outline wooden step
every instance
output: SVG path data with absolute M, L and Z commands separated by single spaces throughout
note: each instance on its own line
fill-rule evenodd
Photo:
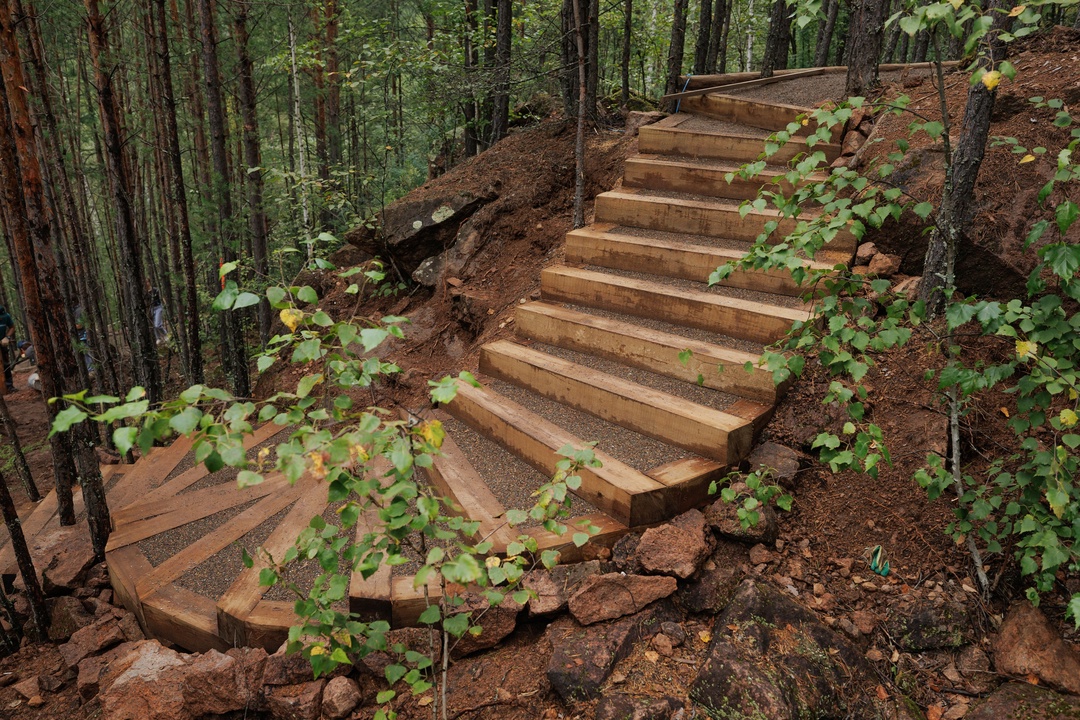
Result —
M 671 116 L 681 121 L 668 124 L 660 123 L 644 126 L 639 129 L 639 152 L 663 155 L 673 155 L 724 160 L 740 163 L 752 162 L 759 159 L 765 148 L 765 138 L 759 135 L 715 132 L 687 129 L 679 126 L 693 116 L 688 114 Z M 777 164 L 786 164 L 800 154 L 808 152 L 807 146 L 801 141 L 786 142 L 768 161 Z M 819 143 L 812 149 L 824 151 L 827 162 L 831 163 L 842 154 L 840 145 L 832 143 Z
M 714 409 L 508 341 L 498 341 L 482 346 L 479 367 L 481 372 L 517 385 L 548 398 L 639 433 L 723 463 L 735 464 L 749 453 L 753 434 L 752 426 L 744 420 Z
M 458 381 L 456 398 L 443 407 L 448 413 L 549 476 L 555 472 L 555 464 L 563 458 L 557 452 L 567 445 L 580 449 L 587 444 L 584 440 L 489 389 Z M 700 488 L 677 485 L 667 486 L 633 469 L 598 448 L 595 453 L 602 467 L 582 469 L 579 474 L 582 480 L 581 487 L 574 493 L 627 527 L 635 527 L 664 521 L 694 506 L 706 498 Z
M 577 263 L 689 280 L 707 284 L 710 274 L 720 266 L 743 257 L 746 252 L 736 249 L 708 246 L 642 237 L 613 232 L 611 224 L 598 224 L 572 231 L 566 235 L 565 258 L 568 263 Z M 731 274 L 720 285 L 789 296 L 799 296 L 808 291 L 809 287 L 797 285 L 787 270 L 753 271 L 739 271 Z M 834 265 L 806 260 L 806 266 L 817 270 L 830 271 Z
M 682 111 L 706 116 L 772 131 L 784 130 L 789 123 L 796 122 L 800 115 L 810 113 L 811 109 L 793 105 L 766 102 L 718 93 L 709 94 L 685 98 L 680 102 Z M 797 135 L 808 135 L 817 130 L 815 122 L 800 127 Z
M 734 165 L 729 167 L 699 163 L 688 160 L 662 159 L 640 155 L 626 159 L 624 173 L 624 187 L 677 192 L 740 200 L 755 199 L 762 187 L 790 195 L 794 188 L 785 178 L 784 170 L 766 169 L 747 179 L 734 175 L 729 183 L 726 176 L 738 168 Z M 807 181 L 825 180 L 824 175 L 815 172 Z
M 583 352 L 692 383 L 700 381 L 703 386 L 767 404 L 775 403 L 787 386 L 776 388 L 769 372 L 757 367 L 758 355 L 710 343 L 702 342 L 629 323 L 584 313 L 564 307 L 541 302 L 533 302 L 518 307 L 515 318 L 516 331 L 524 336 L 547 344 Z M 680 362 L 679 355 L 688 349 L 692 353 L 686 363 Z M 744 369 L 748 362 L 754 367 L 749 373 Z
M 595 307 L 701 329 L 764 344 L 775 342 L 788 332 L 795 321 L 807 321 L 811 314 L 806 310 L 797 310 L 709 293 L 684 290 L 654 282 L 622 277 L 589 270 L 565 267 L 551 267 L 541 272 L 541 290 L 544 300 Z
M 780 220 L 777 229 L 771 236 L 771 241 L 779 242 L 796 227 L 797 221 L 790 218 L 781 218 L 775 210 L 760 211 L 752 210 L 742 215 L 737 204 L 693 198 L 679 197 L 675 198 L 652 195 L 643 190 L 630 189 L 606 192 L 595 196 L 595 222 L 655 230 L 753 242 L 762 231 L 766 222 Z M 847 230 L 838 233 L 825 247 L 831 251 L 853 253 L 856 245 L 855 237 Z M 808 219 L 813 216 L 808 212 L 804 217 Z

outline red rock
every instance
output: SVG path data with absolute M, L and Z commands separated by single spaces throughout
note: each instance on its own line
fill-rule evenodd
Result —
M 59 651 L 68 668 L 76 668 L 83 659 L 126 641 L 126 637 L 116 618 L 109 615 L 105 615 L 94 623 L 75 632 L 68 642 L 59 647 Z
M 882 253 L 878 253 L 869 261 L 869 274 L 884 278 L 891 277 L 899 271 L 902 260 L 900 256 Z
M 68 639 L 77 631 L 93 623 L 94 617 L 89 613 L 80 600 L 72 596 L 61 596 L 46 599 L 46 605 L 49 616 L 49 623 L 48 636 L 51 641 L 63 641 Z
M 1080 694 L 1080 652 L 1064 641 L 1042 612 L 1026 601 L 1020 601 L 1010 608 L 1003 622 L 994 646 L 994 658 L 998 672 L 1021 677 L 1035 675 L 1046 685 L 1074 694 Z
M 286 653 L 287 642 L 281 645 L 278 650 L 267 658 L 261 684 L 272 686 L 297 684 L 314 680 L 314 675 L 310 661 L 298 652 L 290 654 Z
M 516 629 L 517 617 L 523 607 L 506 596 L 499 605 L 493 606 L 479 593 L 465 593 L 464 603 L 454 608 L 453 614 L 471 613 L 470 625 L 480 628 L 479 634 L 468 632 L 460 638 L 451 640 L 451 657 L 458 658 L 495 646 Z
M 856 252 L 855 259 L 856 264 L 861 265 L 868 265 L 870 260 L 879 252 L 875 244 L 871 242 L 864 242 L 859 245 Z
M 77 687 L 80 696 L 84 701 L 88 701 L 97 695 L 104 679 L 107 686 L 118 675 L 130 665 L 119 661 L 123 659 L 131 658 L 132 663 L 137 656 L 134 651 L 143 643 L 124 643 L 111 649 L 103 654 L 86 658 L 78 664 Z
M 673 644 L 670 638 L 668 638 L 664 633 L 659 633 L 653 637 L 650 643 L 653 649 L 660 655 L 664 657 L 671 657 L 674 653 Z
M 749 557 L 751 564 L 756 565 L 767 563 L 775 559 L 775 555 L 762 544 L 757 544 L 750 548 L 750 555 Z
M 684 579 L 694 574 L 712 550 L 712 538 L 707 529 L 704 515 L 696 509 L 682 514 L 667 524 L 645 530 L 635 551 L 636 556 L 642 567 L 647 573 L 669 575 Z
M 670 596 L 677 588 L 677 581 L 671 576 L 639 576 L 610 573 L 589 578 L 569 600 L 569 612 L 583 625 L 614 619 L 635 613 L 657 600 Z
M 38 677 L 36 675 L 20 681 L 12 686 L 14 690 L 28 700 L 33 697 L 40 695 L 41 691 Z
M 770 469 L 770 482 L 774 482 L 789 490 L 794 489 L 797 483 L 797 475 L 801 467 L 801 455 L 796 451 L 786 446 L 771 442 L 763 442 L 756 446 L 746 461 L 748 470 L 755 471 L 766 468 Z
M 966 720 L 1010 720 L 1021 717 L 1025 720 L 1072 720 L 1080 714 L 1080 698 L 1065 696 L 1044 688 L 1025 683 L 1010 682 L 1003 685 L 984 700 L 975 704 L 966 716 Z
M 842 153 L 845 155 L 856 153 L 861 146 L 865 143 L 866 137 L 857 130 L 853 130 L 846 133 L 843 138 L 842 143 Z
M 362 698 L 358 685 L 355 681 L 347 677 L 337 677 L 332 679 L 327 683 L 322 696 L 322 715 L 330 720 L 339 720 L 345 717 L 358 706 Z
M 104 720 L 193 720 L 194 716 L 186 710 L 182 685 L 173 680 L 185 665 L 182 655 L 153 641 L 136 643 L 131 653 L 116 660 L 123 669 L 118 674 L 111 668 L 106 670 L 99 696 Z
M 321 710 L 321 698 L 323 689 L 327 681 L 321 678 L 317 680 L 300 684 L 268 687 L 265 692 L 267 705 L 275 720 L 318 720 Z
M 706 511 L 705 518 L 710 527 L 722 537 L 749 544 L 773 544 L 779 535 L 779 528 L 776 512 L 770 506 L 759 506 L 757 523 L 744 529 L 737 513 L 741 505 L 742 497 L 738 497 L 735 501 L 729 503 L 721 499 L 716 500 Z
M 68 528 L 64 528 L 59 532 L 65 535 L 62 544 L 53 547 L 53 552 L 41 560 L 35 554 L 35 560 L 41 569 L 43 590 L 48 595 L 70 594 L 84 584 L 88 571 L 94 564 L 94 552 L 85 523 Z
M 259 681 L 268 656 L 263 649 L 232 649 L 227 655 L 214 650 L 186 658 L 188 664 L 173 677 L 171 673 L 168 680 L 179 685 L 187 711 L 196 717 L 207 715 L 218 715 L 247 708 L 254 710 L 264 707 Z
M 878 621 L 874 614 L 866 611 L 855 611 L 852 616 L 853 623 L 860 633 L 867 635 L 872 634 L 877 625 Z
M 522 586 L 537 594 L 527 602 L 528 617 L 533 617 L 554 614 L 565 610 L 569 597 L 588 576 L 600 574 L 600 562 L 594 561 L 557 566 L 551 570 L 541 569 L 529 572 L 522 581 Z

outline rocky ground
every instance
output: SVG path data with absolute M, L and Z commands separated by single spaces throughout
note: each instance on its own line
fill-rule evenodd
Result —
M 946 452 L 943 414 L 922 371 L 941 362 L 928 335 L 880 358 L 868 376 L 871 411 L 895 453 L 876 481 L 853 473 L 831 474 L 806 454 L 814 435 L 839 423 L 841 411 L 817 403 L 827 378 L 811 361 L 805 377 L 779 407 L 754 460 L 778 469 L 780 483 L 796 497 L 792 513 L 767 513 L 751 532 L 742 529 L 729 506 L 718 503 L 622 540 L 583 564 L 532 573 L 526 583 L 538 596 L 525 605 L 485 611 L 482 635 L 452 649 L 446 683 L 451 718 L 479 718 L 833 718 L 1062 720 L 1080 717 L 1080 657 L 1075 630 L 1063 620 L 1063 598 L 1079 581 L 1068 576 L 1037 610 L 1022 600 L 1023 585 L 1007 557 L 988 557 L 993 597 L 981 598 L 966 553 L 942 532 L 954 509 L 948 498 L 931 504 L 910 478 L 929 452 Z M 49 643 L 30 644 L 0 661 L 0 718 L 371 718 L 392 652 L 368 656 L 331 678 L 314 679 L 302 659 L 255 649 L 186 655 L 143 638 L 135 618 L 117 606 L 102 569 L 68 557 L 47 564 L 53 625 Z M 431 182 L 404 202 L 451 210 L 430 227 L 399 223 L 397 274 L 417 281 L 412 292 L 373 301 L 363 312 L 407 314 L 415 321 L 394 357 L 409 371 L 386 392 L 388 402 L 419 405 L 429 377 L 474 365 L 479 345 L 512 332 L 512 308 L 536 291 L 537 269 L 560 259 L 562 235 L 569 229 L 573 132 L 568 123 L 554 119 L 518 132 L 482 157 Z M 1025 267 L 1011 246 L 1012 217 L 1032 217 L 1040 210 L 1009 191 L 1015 175 L 1003 171 L 1007 149 L 992 150 L 979 188 L 980 210 L 964 262 L 977 266 L 979 253 L 993 253 L 990 274 L 1009 267 L 1003 292 Z M 1024 100 L 1031 93 L 1078 98 L 1080 70 L 1074 45 L 1055 35 L 1043 45 L 1022 48 L 1021 69 L 1059 68 L 1009 90 L 992 132 L 1012 135 L 1031 123 Z M 973 410 L 963 432 L 975 474 L 1011 439 L 1000 410 L 1013 400 L 995 395 Z M 875 246 L 860 247 L 858 264 L 902 283 L 921 255 L 916 234 L 873 238 Z M 590 140 L 591 194 L 613 186 L 634 143 L 632 130 L 599 129 Z M 41 400 L 27 390 L 7 397 L 30 446 L 43 439 Z M 332 273 L 310 278 L 331 309 L 354 302 Z M 392 703 L 401 718 L 430 718 L 430 692 L 413 698 L 405 691 Z M 426 630 L 393 630 L 390 646 L 426 652 L 430 641 Z M 892 570 L 885 578 L 872 572 L 864 552 L 877 544 L 886 549 Z M 263 378 L 258 391 L 267 394 L 293 380 L 285 374 Z M 903 135 L 903 129 L 864 127 L 871 139 Z M 355 246 L 339 255 L 342 266 L 367 259 Z M 35 469 L 48 478 L 47 451 L 37 451 Z M 374 250 L 373 238 L 358 235 L 356 246 Z M 922 97 L 930 88 L 894 86 Z M 994 347 L 971 348 L 992 358 Z M 1032 163 L 1024 173 L 1046 170 Z

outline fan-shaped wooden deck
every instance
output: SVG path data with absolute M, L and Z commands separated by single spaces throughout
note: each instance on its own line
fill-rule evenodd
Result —
M 756 195 L 757 185 L 724 181 L 724 172 L 759 156 L 767 133 L 792 121 L 803 108 L 710 93 L 683 100 L 683 112 L 639 130 L 640 155 L 628 161 L 622 189 L 597 196 L 594 224 L 568 234 L 564 264 L 541 273 L 541 300 L 517 307 L 517 341 L 498 341 L 482 348 L 479 388 L 460 383 L 457 399 L 432 413 L 453 428 L 427 477 L 490 537 L 499 553 L 516 534 L 504 524 L 505 506 L 476 464 L 480 456 L 465 451 L 465 437 L 507 452 L 528 471 L 551 475 L 561 447 L 587 442 L 557 420 L 575 413 L 673 452 L 654 466 L 621 456 L 618 445 L 596 447 L 602 467 L 585 471 L 578 496 L 592 507 L 588 518 L 602 530 L 591 542 L 609 545 L 629 529 L 661 522 L 707 500 L 707 487 L 747 455 L 784 389 L 773 385 L 770 373 L 753 367 L 763 346 L 782 338 L 793 322 L 810 316 L 789 276 L 773 273 L 734 273 L 719 290 L 706 285 L 710 271 L 742 253 L 773 214 L 757 212 L 740 215 L 738 201 Z M 277 648 L 294 622 L 291 600 L 259 586 L 258 570 L 242 568 L 236 544 L 259 545 L 279 557 L 314 514 L 327 511 L 327 488 L 308 477 L 293 485 L 273 476 L 260 486 L 240 490 L 225 476 L 213 477 L 189 459 L 190 440 L 179 439 L 170 447 L 156 449 L 113 481 L 109 493 L 115 528 L 106 556 L 117 598 L 136 614 L 149 634 L 192 650 L 247 645 Z M 349 609 L 404 625 L 415 622 L 426 601 L 409 576 L 396 576 L 385 568 L 367 580 L 355 574 L 349 589 Z M 810 264 L 820 268 L 851 261 L 856 240 L 842 233 Z M 584 553 L 567 540 L 537 531 L 540 548 L 559 548 L 568 562 Z M 283 429 L 266 425 L 249 440 L 250 451 Z M 49 513 L 47 501 L 25 526 L 41 530 Z M 641 369 L 669 384 L 660 389 L 637 382 Z M 375 514 L 362 518 L 355 532 L 365 533 L 379 521 Z M 831 160 L 840 153 L 836 145 L 818 145 Z M 542 414 L 544 402 L 561 409 L 554 418 Z M 680 387 L 700 393 L 689 399 Z

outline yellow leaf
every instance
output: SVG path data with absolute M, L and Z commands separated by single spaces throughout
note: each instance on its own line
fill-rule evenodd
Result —
M 995 70 L 984 73 L 981 79 L 982 84 L 990 91 L 994 90 L 1000 82 L 1002 76 L 1000 72 Z
M 1019 164 L 1023 164 L 1031 162 L 1035 160 L 1035 156 L 1030 154 L 1026 154 L 1019 162 Z
M 1018 340 L 1015 344 L 1016 352 L 1020 359 L 1025 360 L 1034 357 L 1038 351 L 1038 346 L 1036 342 Z
M 1066 408 L 1061 411 L 1059 415 L 1059 421 L 1063 427 L 1068 428 L 1074 427 L 1077 423 L 1078 419 L 1077 413 L 1070 409 Z
M 326 654 L 326 648 L 321 645 L 313 645 L 310 650 L 310 656 L 316 656 Z
M 1010 416 L 1008 409 L 1006 407 L 1002 407 L 1001 406 L 1000 411 L 1006 418 L 1009 418 Z
M 418 432 L 426 442 L 436 448 L 440 448 L 444 439 L 446 434 L 441 422 L 437 420 L 433 420 L 421 424 L 418 428 Z
M 702 643 L 709 643 L 712 638 L 711 632 L 707 630 L 703 630 L 698 633 L 698 637 Z
M 494 568 L 500 566 L 500 558 L 496 556 L 489 556 L 485 561 L 485 565 L 489 568 Z
M 426 695 L 417 701 L 418 706 L 427 706 L 433 703 L 434 700 L 432 695 Z
M 659 655 L 657 652 L 649 650 L 644 653 L 645 658 L 651 663 L 655 663 L 659 660 Z
M 963 4 L 963 0 L 949 0 L 950 5 L 953 7 L 954 11 L 959 9 L 962 4 Z
M 303 318 L 303 312 L 296 309 L 284 309 L 278 314 L 281 320 L 291 331 L 295 331 Z
M 1073 388 L 1069 388 L 1067 393 L 1070 400 L 1076 400 L 1078 397 L 1077 391 Z
M 1008 17 L 1016 17 L 1023 13 L 1026 8 L 1026 5 L 1017 5 L 1009 12 Z

